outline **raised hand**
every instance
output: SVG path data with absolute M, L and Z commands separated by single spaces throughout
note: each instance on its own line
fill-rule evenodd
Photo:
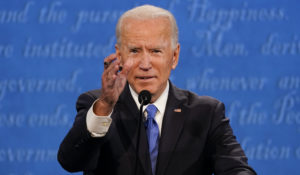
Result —
M 93 111 L 94 110 L 95 115 L 105 116 L 109 115 L 117 101 L 119 97 L 125 86 L 127 78 L 128 71 L 130 70 L 132 64 L 130 59 L 128 59 L 127 63 L 126 61 L 122 67 L 121 67 L 119 58 L 118 60 L 115 54 L 110 54 L 104 61 L 104 71 L 102 74 L 102 85 L 101 92 L 100 96 L 98 100 L 94 105 Z

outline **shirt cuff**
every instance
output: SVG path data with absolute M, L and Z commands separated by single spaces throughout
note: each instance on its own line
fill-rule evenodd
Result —
M 97 100 L 93 103 L 93 104 L 88 111 L 86 118 L 87 128 L 89 132 L 90 132 L 92 137 L 104 137 L 106 134 L 110 126 L 112 121 L 111 116 L 112 112 L 107 116 L 99 116 L 94 113 L 93 110 L 94 105 Z

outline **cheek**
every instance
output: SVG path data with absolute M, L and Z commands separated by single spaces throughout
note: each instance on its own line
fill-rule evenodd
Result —
M 165 81 L 169 77 L 171 69 L 171 64 L 169 63 L 164 63 L 165 64 L 161 64 L 159 68 L 157 68 L 158 73 L 159 71 L 159 77 L 160 81 Z
M 137 64 L 133 64 L 128 72 L 127 77 L 128 80 L 132 80 L 133 82 L 136 73 L 138 69 L 138 65 Z
M 134 78 L 134 72 L 132 68 L 131 70 L 129 70 L 127 77 L 128 80 L 133 80 Z

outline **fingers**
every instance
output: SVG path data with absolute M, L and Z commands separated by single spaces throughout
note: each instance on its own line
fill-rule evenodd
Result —
M 127 75 L 131 68 L 133 64 L 133 60 L 131 59 L 126 60 L 126 62 L 122 65 L 124 66 L 120 66 L 121 62 L 120 59 L 116 58 L 116 54 L 112 54 L 110 55 L 104 59 L 104 68 L 105 68 L 102 74 L 102 89 L 101 98 L 103 98 L 107 103 L 111 104 L 115 104 L 119 96 L 123 90 L 125 86 L 127 79 Z
M 102 80 L 103 78 L 103 83 L 104 87 L 105 85 L 109 88 L 112 88 L 114 86 L 116 78 L 117 78 L 117 74 L 119 66 L 117 62 L 115 62 L 107 68 L 108 69 L 103 72 Z
M 116 58 L 116 54 L 112 54 L 105 58 L 104 61 L 105 62 L 104 64 L 105 68 L 102 74 L 102 88 L 105 92 L 110 92 L 113 94 L 114 92 L 112 91 L 116 88 L 114 87 L 117 80 L 119 70 L 120 66 L 120 60 Z M 109 96 L 110 93 L 108 93 Z
M 120 61 L 116 58 L 116 54 L 112 54 L 110 55 L 104 59 L 104 68 L 103 77 L 107 79 L 107 78 L 111 79 L 117 72 L 117 71 L 119 68 Z
M 117 58 L 115 53 L 114 53 L 110 55 L 104 59 L 104 68 L 107 69 L 112 62 Z

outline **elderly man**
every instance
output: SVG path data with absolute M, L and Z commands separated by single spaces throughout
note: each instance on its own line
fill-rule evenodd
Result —
M 163 9 L 149 5 L 145 5 L 129 10 L 120 17 L 116 29 L 117 43 L 115 47 L 116 53 L 109 56 L 104 60 L 105 67 L 102 77 L 102 86 L 101 90 L 90 91 L 83 94 L 78 98 L 77 105 L 78 112 L 74 124 L 60 146 L 58 154 L 58 159 L 64 169 L 72 172 L 81 171 L 87 174 L 131 175 L 135 174 L 142 175 L 207 175 L 212 174 L 225 175 L 252 175 L 256 174 L 253 169 L 248 166 L 246 156 L 234 136 L 228 120 L 224 115 L 224 104 L 210 97 L 202 97 L 187 91 L 176 88 L 169 80 L 171 70 L 176 68 L 178 62 L 180 47 L 178 41 L 178 31 L 175 19 L 171 13 Z M 139 120 L 139 112 L 140 103 L 137 95 L 143 90 L 148 90 L 152 96 L 150 104 L 145 107 L 145 116 L 144 120 Z M 136 147 L 138 135 L 140 140 L 139 148 Z M 138 130 L 138 122 L 143 126 Z

